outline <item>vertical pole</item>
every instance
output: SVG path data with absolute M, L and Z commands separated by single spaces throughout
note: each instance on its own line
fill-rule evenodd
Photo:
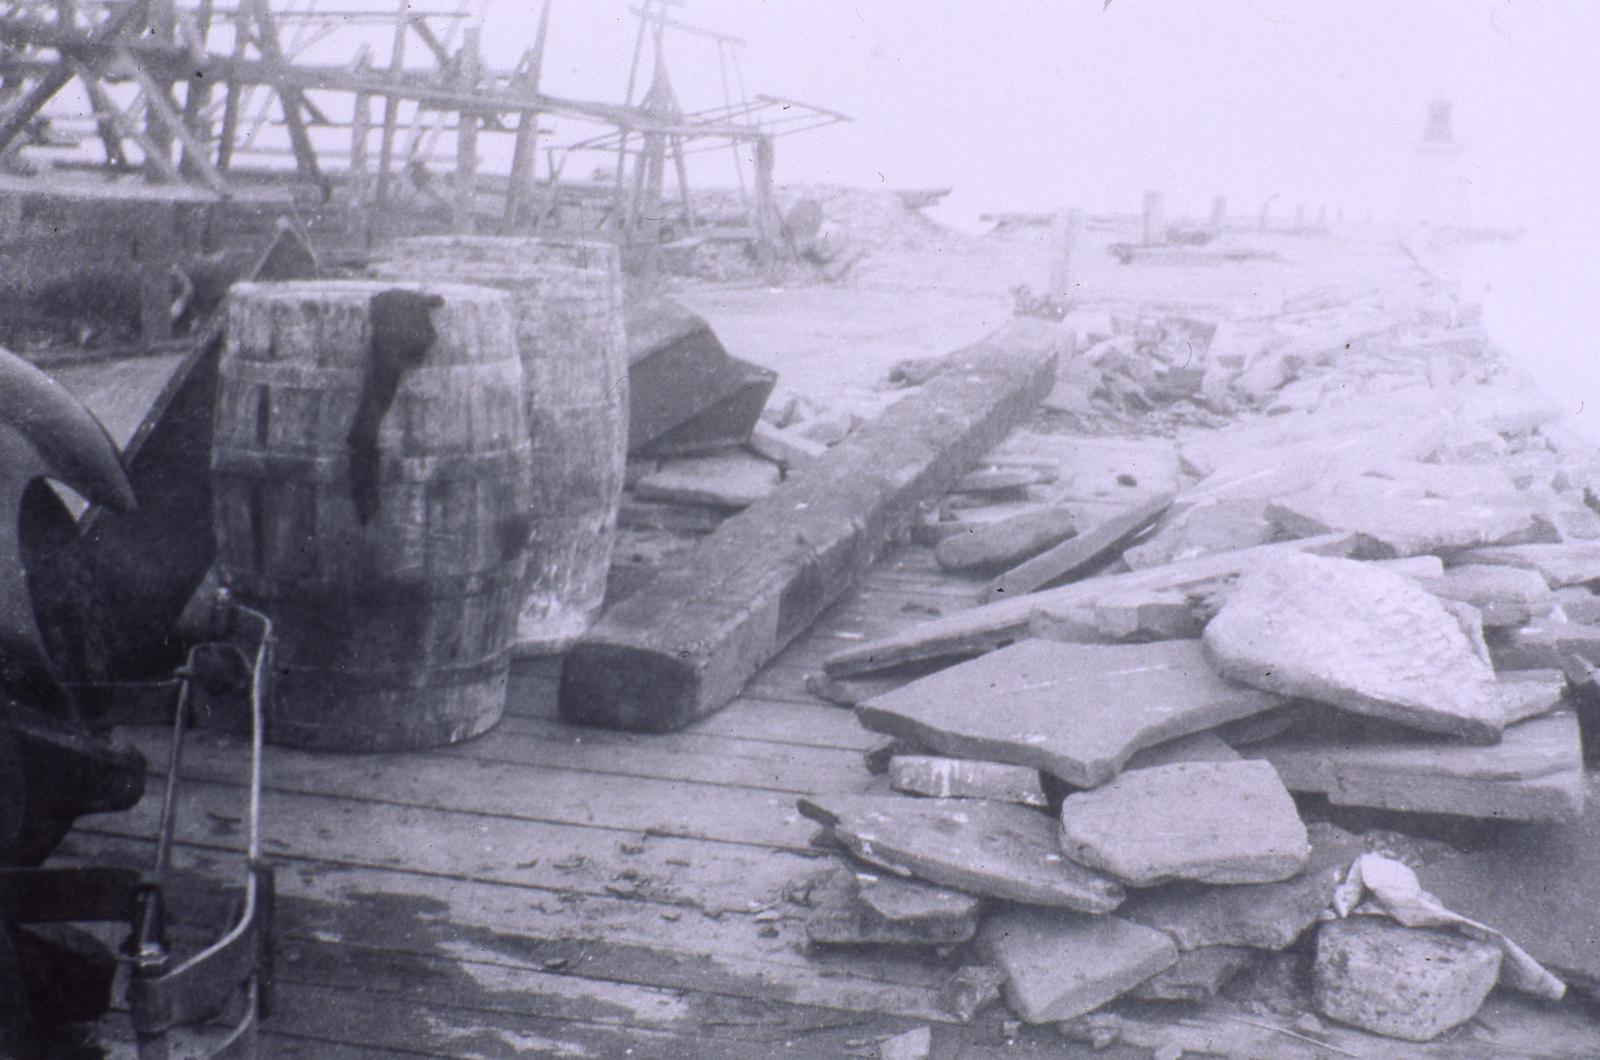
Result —
M 1159 245 L 1166 243 L 1166 228 L 1164 218 L 1164 194 L 1159 191 L 1146 191 L 1143 201 L 1143 241 L 1145 245 Z
M 229 80 L 227 84 L 217 148 L 216 167 L 219 172 L 226 172 L 230 167 L 238 129 L 239 118 L 243 103 L 244 86 L 239 81 Z M 248 10 L 241 4 L 235 16 L 232 55 L 236 61 L 243 58 L 250 36 L 250 15 Z
M 383 121 L 376 181 L 375 204 L 381 210 L 387 203 L 390 177 L 397 126 L 399 99 L 392 95 L 385 98 Z M 389 70 L 393 74 L 397 74 L 404 68 L 405 48 L 409 4 L 407 0 L 398 0 Z
M 538 127 L 540 116 L 539 111 L 525 110 L 520 113 L 514 147 L 512 164 L 507 189 L 503 222 L 508 228 L 518 224 L 526 203 L 533 197 L 536 175 Z M 545 0 L 540 15 L 540 19 L 527 70 L 521 80 L 521 88 L 535 94 L 539 92 L 542 74 L 542 65 L 552 0 Z
M 1210 219 L 1210 226 L 1213 230 L 1220 231 L 1226 226 L 1227 210 L 1227 197 L 1218 194 L 1213 201 Z
M 359 207 L 367 206 L 372 187 L 368 172 L 368 142 L 372 125 L 372 94 L 359 91 L 355 96 L 353 104 L 348 174 L 349 188 L 352 202 Z M 355 67 L 358 74 L 370 73 L 371 52 L 369 47 L 363 46 L 357 56 Z
M 627 160 L 627 144 L 630 129 L 625 126 L 618 126 L 618 153 L 614 183 L 614 213 L 620 226 L 628 227 L 630 210 L 626 206 L 623 194 Z M 639 13 L 639 26 L 636 36 L 630 66 L 624 102 L 626 107 L 632 107 L 637 80 L 637 75 L 650 14 L 652 0 L 643 0 L 643 5 Z
M 679 196 L 684 215 L 685 230 L 692 233 L 696 227 L 689 186 L 687 167 L 682 137 L 674 135 L 671 139 L 671 147 L 679 190 Z
M 1073 258 L 1082 223 L 1082 211 L 1077 209 L 1062 209 L 1057 211 L 1052 220 L 1051 246 L 1053 254 L 1050 273 L 1048 294 L 1055 303 L 1064 309 L 1070 305 L 1073 299 Z
M 189 142 L 185 143 L 180 162 L 181 171 L 190 176 L 198 175 L 209 163 L 209 123 L 204 116 L 212 95 L 212 82 L 203 78 L 190 78 L 186 84 L 183 120 L 196 147 L 192 149 Z M 193 37 L 186 41 L 194 58 L 198 59 L 204 54 L 213 16 L 213 0 L 200 0 L 192 26 Z
M 456 183 L 454 205 L 454 227 L 456 231 L 470 234 L 474 226 L 478 157 L 477 147 L 480 116 L 476 110 L 462 109 L 458 118 L 456 162 Z M 472 26 L 466 30 L 460 55 L 460 89 L 466 92 L 474 91 L 480 76 L 480 27 Z
M 776 233 L 774 222 L 775 218 L 774 187 L 775 151 L 772 136 L 760 135 L 755 140 L 755 170 L 754 189 L 756 222 L 764 247 L 770 248 L 775 241 Z

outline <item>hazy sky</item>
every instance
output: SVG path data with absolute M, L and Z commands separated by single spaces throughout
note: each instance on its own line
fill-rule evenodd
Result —
M 1134 209 L 1145 186 L 1167 190 L 1171 212 L 1202 209 L 1219 192 L 1244 213 L 1275 192 L 1286 211 L 1301 203 L 1385 213 L 1434 96 L 1452 100 L 1482 220 L 1527 223 L 1556 192 L 1596 187 L 1594 136 L 1600 125 L 1594 65 L 1600 62 L 1600 3 L 1515 0 L 1358 0 L 1335 3 L 1235 0 L 1034 0 L 686 0 L 673 16 L 742 36 L 741 63 L 748 88 L 824 104 L 852 115 L 856 122 L 781 141 L 779 180 L 954 187 L 952 214 L 1073 205 Z M 627 0 L 555 0 L 544 82 L 550 92 L 613 100 L 622 98 L 636 24 Z M 666 61 L 687 110 L 722 101 L 716 48 L 706 40 L 669 33 Z M 510 65 L 531 41 L 538 0 L 490 0 L 484 8 L 484 40 L 492 63 Z M 732 184 L 731 163 L 719 160 L 705 175 Z

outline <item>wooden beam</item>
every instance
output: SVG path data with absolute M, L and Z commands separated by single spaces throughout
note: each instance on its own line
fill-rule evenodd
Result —
M 144 94 L 150 120 L 147 125 L 161 127 L 169 138 L 153 142 L 158 149 L 175 137 L 183 146 L 183 158 L 193 166 L 192 170 L 209 188 L 220 196 L 229 194 L 226 181 L 210 161 L 205 145 L 198 140 L 176 109 L 167 90 L 139 68 L 136 61 L 129 54 L 128 61 Z M 164 149 L 161 154 L 170 162 L 170 155 Z
M 76 73 L 73 65 L 67 62 L 55 62 L 34 87 L 16 102 L 0 120 L 0 152 L 4 152 L 27 125 Z M 114 42 L 128 30 L 143 25 L 149 11 L 149 0 L 136 0 L 111 15 L 98 27 L 81 40 L 90 48 Z M 79 37 L 75 32 L 62 34 L 67 37 Z
M 390 94 L 385 100 L 375 195 L 376 205 L 381 209 L 387 203 L 395 137 L 397 132 L 399 98 Z M 391 77 L 398 76 L 404 65 L 408 0 L 397 0 L 398 4 L 394 31 L 389 71 Z
M 522 112 L 519 117 L 505 202 L 503 221 L 507 226 L 517 225 L 527 201 L 533 194 L 536 173 L 538 126 L 541 115 L 536 111 Z M 526 70 L 521 79 L 524 86 L 534 94 L 539 91 L 549 18 L 553 0 L 545 0 Z
M 1054 384 L 1055 352 L 1013 328 L 949 356 L 947 369 L 810 465 L 796 470 L 776 491 L 734 518 L 611 610 L 573 647 L 563 666 L 559 709 L 567 720 L 615 728 L 657 731 L 672 730 L 725 705 L 754 673 L 808 626 L 868 568 L 884 546 L 908 525 L 919 503 L 944 491 L 1032 410 Z
M 172 183 L 183 183 L 182 175 L 172 161 L 121 108 L 116 105 L 100 84 L 99 74 L 78 60 L 67 59 L 66 64 L 70 72 L 86 84 L 93 82 L 100 91 L 101 100 L 106 104 L 108 115 L 122 138 L 134 141 L 145 155 L 145 161 L 152 166 L 159 176 Z
M 271 83 L 278 96 L 298 168 L 302 175 L 319 186 L 326 195 L 329 191 L 328 182 L 321 172 L 314 149 L 307 134 L 302 113 L 304 102 L 300 89 L 273 78 Z M 248 0 L 248 6 L 252 9 L 257 30 L 257 46 L 264 58 L 281 69 L 286 66 L 273 15 L 266 0 Z
M 991 581 L 983 591 L 981 602 L 990 602 L 1013 598 L 1032 592 L 1053 582 L 1078 575 L 1117 555 L 1160 518 L 1174 502 L 1175 494 L 1167 493 L 1156 496 L 1089 529 L 1024 562 Z
M 457 132 L 456 183 L 453 205 L 453 226 L 456 232 L 469 234 L 473 231 L 477 180 L 479 115 L 474 111 L 464 109 L 459 112 Z M 461 87 L 469 90 L 475 87 L 480 73 L 480 29 L 474 25 L 466 30 L 459 60 L 459 75 Z

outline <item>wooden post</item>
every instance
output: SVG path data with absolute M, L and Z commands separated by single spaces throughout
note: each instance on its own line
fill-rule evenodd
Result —
M 209 122 L 206 117 L 212 94 L 213 82 L 200 76 L 187 80 L 182 120 L 192 139 L 185 142 L 179 168 L 185 173 L 192 175 L 215 171 L 210 159 Z M 197 60 L 204 55 L 213 15 L 213 0 L 202 0 L 196 9 L 194 22 L 180 20 L 178 27 L 193 58 Z
M 687 167 L 682 137 L 672 136 L 670 140 L 679 190 L 680 203 L 684 213 L 685 230 L 692 233 L 696 227 L 689 187 Z
M 539 111 L 524 111 L 519 114 L 511 169 L 508 181 L 503 222 L 509 228 L 518 223 L 527 203 L 534 196 L 536 176 L 538 126 L 541 115 Z M 539 25 L 526 70 L 520 81 L 520 87 L 529 92 L 538 93 L 542 77 L 542 65 L 552 0 L 545 0 L 541 12 Z
M 378 167 L 376 177 L 375 201 L 378 208 L 382 208 L 387 204 L 389 184 L 397 126 L 399 101 L 397 97 L 387 96 L 385 102 Z M 397 74 L 403 69 L 409 4 L 408 0 L 397 0 L 398 4 L 389 70 L 393 74 Z
M 456 167 L 456 182 L 453 213 L 453 227 L 458 232 L 471 234 L 474 226 L 478 158 L 477 154 L 479 115 L 476 111 L 464 109 L 459 114 L 457 136 Z M 480 29 L 475 26 L 466 30 L 460 55 L 460 91 L 469 92 L 475 88 L 480 75 Z
M 348 177 L 350 195 L 353 203 L 360 207 L 367 206 L 372 187 L 368 172 L 368 142 L 372 125 L 372 94 L 363 92 L 355 95 L 353 105 Z M 364 45 L 358 54 L 355 64 L 356 71 L 361 74 L 370 72 L 371 49 Z
M 1166 243 L 1166 227 L 1164 219 L 1164 194 L 1159 191 L 1146 191 L 1143 201 L 1143 244 L 1148 245 L 1159 245 Z
M 216 161 L 216 168 L 221 172 L 227 172 L 231 163 L 245 88 L 239 81 L 229 80 L 225 89 L 224 107 L 220 125 Z M 237 61 L 243 58 L 250 35 L 249 28 L 249 13 L 241 7 L 235 15 L 232 52 L 233 59 Z
M 1052 258 L 1051 262 L 1048 295 L 1054 302 L 1063 307 L 1069 306 L 1073 299 L 1073 278 L 1072 261 L 1082 222 L 1082 210 L 1064 208 L 1057 211 L 1052 220 L 1051 235 Z
M 173 135 L 164 118 L 167 113 L 175 110 L 170 83 L 156 81 L 139 69 L 141 89 L 146 98 L 145 136 L 151 146 L 161 157 L 160 161 L 153 157 L 147 157 L 145 163 L 146 178 L 153 182 L 165 180 L 167 168 L 161 161 L 170 161 Z M 152 0 L 146 31 L 152 41 L 169 45 L 175 41 L 176 15 L 172 0 Z
M 760 135 L 754 140 L 755 150 L 755 174 L 754 187 L 756 223 L 763 245 L 770 248 L 776 238 L 774 190 L 775 150 L 772 136 Z

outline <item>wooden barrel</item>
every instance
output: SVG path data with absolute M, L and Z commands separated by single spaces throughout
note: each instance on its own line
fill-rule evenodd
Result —
M 328 749 L 391 750 L 433 746 L 470 738 L 491 728 L 502 715 L 525 568 L 530 452 L 509 300 L 499 291 L 460 285 L 322 281 L 236 285 L 229 294 L 227 343 L 221 364 L 212 467 L 218 570 L 240 600 L 270 614 L 277 630 L 277 694 L 269 716 L 269 738 L 280 743 Z
M 626 459 L 629 393 L 620 265 L 616 246 L 598 241 L 555 242 L 528 238 L 442 236 L 405 239 L 395 243 L 391 259 L 373 267 L 375 275 L 400 278 L 434 278 L 496 287 L 511 295 L 526 389 L 526 407 L 533 452 L 528 588 L 518 632 L 519 654 L 560 653 L 594 621 L 602 608 L 614 543 Z

